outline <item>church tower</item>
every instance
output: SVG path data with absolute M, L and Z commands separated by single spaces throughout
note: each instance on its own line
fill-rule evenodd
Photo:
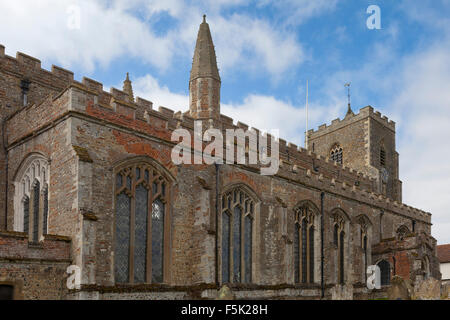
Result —
M 399 177 L 399 155 L 396 150 L 395 139 L 395 123 L 375 110 L 370 106 L 366 106 L 360 110 L 359 114 L 354 114 L 350 107 L 344 119 L 336 119 L 332 121 L 331 125 L 322 124 L 317 131 L 309 130 L 308 135 L 309 142 L 308 149 L 317 154 L 361 172 L 377 180 L 377 187 L 379 193 L 399 202 L 402 202 L 402 183 Z
M 190 101 L 190 115 L 195 119 L 219 119 L 220 113 L 220 90 L 221 82 L 217 66 L 215 51 L 210 31 L 209 26 L 206 22 L 205 14 L 199 28 L 190 77 L 189 85 Z

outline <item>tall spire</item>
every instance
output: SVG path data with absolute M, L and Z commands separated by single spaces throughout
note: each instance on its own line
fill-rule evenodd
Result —
M 129 100 L 130 102 L 134 102 L 134 97 L 133 93 L 132 84 L 129 78 L 129 74 L 127 71 L 126 76 L 126 78 L 124 82 L 123 83 L 123 91 L 128 94 Z
M 217 66 L 215 50 L 208 23 L 206 21 L 206 15 L 203 15 L 203 21 L 200 25 L 195 48 L 190 76 L 189 86 L 190 96 L 190 115 L 196 119 L 218 119 L 220 115 L 220 88 L 221 82 Z
M 220 78 L 217 66 L 216 57 L 214 46 L 211 35 L 208 23 L 206 21 L 206 15 L 203 15 L 203 21 L 200 25 L 197 38 L 194 54 L 192 67 L 190 77 L 190 81 L 198 77 L 206 77 L 208 76 L 216 79 L 220 81 Z

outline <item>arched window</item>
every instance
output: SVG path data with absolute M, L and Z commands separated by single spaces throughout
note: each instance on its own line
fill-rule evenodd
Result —
M 344 260 L 345 232 L 344 230 L 345 224 L 344 220 L 341 214 L 335 213 L 334 216 L 334 228 L 333 226 L 334 234 L 333 236 L 334 240 L 334 244 L 336 245 L 337 259 L 337 279 L 339 284 L 343 284 L 345 280 Z
M 309 204 L 305 204 L 295 209 L 294 240 L 293 248 L 294 252 L 294 279 L 295 283 L 314 283 L 315 273 L 314 274 L 315 266 L 315 212 Z
M 403 240 L 406 236 L 410 234 L 409 228 L 405 225 L 402 225 L 397 229 L 396 234 L 398 240 Z
M 385 260 L 382 260 L 377 264 L 380 269 L 381 277 L 381 285 L 389 285 L 390 283 L 390 266 L 389 262 Z
M 359 230 L 360 242 L 360 246 L 362 250 L 362 256 L 363 268 L 362 272 L 364 281 L 365 283 L 367 280 L 367 268 L 371 262 L 369 260 L 371 256 L 370 242 L 372 231 L 370 220 L 364 215 L 360 215 L 356 220 Z
M 330 154 L 330 159 L 340 164 L 344 163 L 343 162 L 343 148 L 338 145 L 336 145 L 331 149 Z
M 168 215 L 169 181 L 158 169 L 146 162 L 137 162 L 127 166 L 123 166 L 116 171 L 115 200 L 115 279 L 116 283 L 161 283 L 165 281 L 165 273 L 167 258 L 165 253 L 167 246 L 169 219 Z
M 242 187 L 237 187 L 227 192 L 222 196 L 221 227 L 221 265 L 222 283 L 252 283 L 252 272 L 253 224 L 255 212 L 255 202 L 251 196 Z
M 49 163 L 44 157 L 38 154 L 33 154 L 25 159 L 17 172 L 14 184 L 15 188 L 14 203 L 14 231 L 26 232 L 30 235 L 30 240 L 36 242 L 40 241 L 42 236 L 48 233 L 49 196 L 48 182 L 49 180 Z
M 336 250 L 336 277 L 337 283 L 341 284 L 345 284 L 345 274 L 346 266 L 345 262 L 346 234 L 346 225 L 348 228 L 348 216 L 340 209 L 334 209 L 331 216 L 332 220 L 333 230 L 333 242 L 335 246 Z

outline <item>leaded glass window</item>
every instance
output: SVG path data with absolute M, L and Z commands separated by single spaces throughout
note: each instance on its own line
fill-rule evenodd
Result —
M 146 264 L 147 254 L 146 250 L 147 242 L 147 227 L 148 205 L 148 191 L 141 183 L 136 189 L 136 198 L 135 227 L 134 264 L 134 281 L 137 283 L 144 283 L 146 275 Z
M 294 227 L 294 238 L 293 242 L 294 256 L 294 279 L 295 283 L 299 283 L 300 281 L 299 275 L 301 274 L 299 272 L 300 270 L 300 226 L 297 222 Z
M 152 209 L 152 274 L 152 282 L 157 283 L 163 282 L 163 256 L 164 252 L 163 248 L 164 232 L 164 204 L 158 199 L 153 202 Z
M 294 279 L 295 283 L 314 283 L 315 255 L 315 215 L 313 209 L 309 204 L 306 204 L 294 210 L 295 214 L 294 235 L 294 243 L 293 247 L 294 253 Z
M 252 267 L 253 241 L 254 201 L 244 189 L 240 188 L 235 188 L 222 196 L 221 240 L 221 255 L 222 283 L 230 282 L 239 283 L 244 282 L 249 284 L 252 280 Z
M 307 268 L 308 264 L 307 241 L 307 226 L 306 219 L 303 219 L 302 224 L 302 273 L 302 282 L 305 283 L 307 282 L 307 275 L 308 271 Z
M 229 279 L 230 271 L 230 219 L 230 215 L 226 212 L 225 211 L 222 215 L 222 282 L 226 283 L 229 282 L 230 278 Z
M 39 181 L 36 180 L 33 187 L 33 234 L 32 238 L 34 242 L 38 242 L 39 238 L 38 239 L 39 231 L 39 214 L 40 194 L 40 185 Z
M 42 155 L 34 153 L 25 158 L 17 173 L 14 183 L 15 187 L 14 202 L 14 223 L 13 227 L 15 231 L 23 232 L 27 233 L 32 232 L 29 236 L 30 241 L 37 242 L 42 239 L 42 236 L 47 234 L 48 227 L 49 205 L 49 163 Z
M 48 189 L 47 185 L 44 189 L 43 196 L 43 233 L 44 235 L 47 234 L 48 230 Z
M 129 259 L 130 237 L 130 207 L 131 201 L 129 196 L 124 193 L 120 193 L 116 199 L 116 210 L 115 223 L 116 227 L 115 234 L 116 243 L 115 254 L 115 272 L 116 282 L 122 283 L 129 282 Z
M 233 273 L 234 275 L 233 282 L 237 283 L 241 282 L 241 240 L 242 236 L 241 227 L 241 209 L 238 205 L 234 208 L 233 223 Z M 235 196 L 235 202 L 237 199 Z M 235 194 L 236 196 L 236 191 Z
M 252 239 L 253 219 L 248 214 L 245 218 L 245 232 L 244 237 L 245 235 L 244 247 L 245 253 L 244 251 L 245 271 L 245 282 L 247 283 L 251 283 L 252 279 L 252 249 L 253 247 L 252 243 Z
M 339 226 L 336 224 L 334 224 L 333 240 L 334 245 L 338 246 L 338 240 Z
M 163 283 L 165 278 L 166 258 L 165 254 L 167 227 L 167 203 L 169 195 L 168 180 L 150 165 L 146 163 L 137 163 L 121 169 L 116 173 L 115 208 L 116 213 L 115 226 L 115 277 L 116 283 Z
M 29 197 L 27 196 L 25 196 L 23 202 L 23 208 L 24 214 L 23 212 L 24 217 L 23 222 L 23 230 L 28 233 L 29 229 Z

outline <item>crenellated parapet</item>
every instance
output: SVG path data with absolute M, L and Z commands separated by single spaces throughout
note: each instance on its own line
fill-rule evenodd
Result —
M 16 58 L 5 54 L 5 47 L 0 44 L 0 67 L 3 72 L 12 74 L 21 78 L 26 78 L 44 85 L 62 89 L 74 81 L 74 74 L 73 72 L 54 65 L 52 65 L 51 71 L 41 68 L 41 61 L 38 59 L 20 52 L 16 52 Z
M 174 145 L 178 142 L 171 141 L 171 134 L 176 129 L 186 129 L 194 136 L 194 121 L 189 112 L 174 111 L 161 105 L 157 110 L 153 108 L 152 102 L 142 98 L 130 99 L 126 92 L 112 87 L 107 93 L 102 83 L 85 77 L 79 82 L 74 80 L 72 72 L 53 66 L 51 72 L 41 69 L 40 60 L 18 53 L 16 59 L 4 55 L 4 47 L 0 46 L 0 58 L 2 70 L 19 70 L 31 69 L 35 71 L 34 76 L 51 81 L 58 81 L 62 84 L 66 84 L 59 94 L 48 96 L 44 101 L 25 107 L 8 118 L 8 145 L 16 144 L 22 139 L 31 137 L 64 116 L 83 115 L 111 125 L 132 131 L 143 136 L 165 140 L 165 143 Z M 277 139 L 280 161 L 276 177 L 301 185 L 372 205 L 397 214 L 429 224 L 431 223 L 431 214 L 397 202 L 377 193 L 376 180 L 368 175 L 337 163 L 286 140 Z M 322 125 L 318 131 L 310 130 L 310 134 L 318 134 L 353 121 L 369 116 L 394 130 L 396 124 L 369 107 L 362 108 L 359 113 L 341 120 L 335 119 L 330 126 Z M 206 119 L 202 122 L 205 130 L 211 127 L 221 129 L 224 135 L 227 129 L 252 130 L 270 140 L 275 139 L 273 136 L 239 121 L 235 123 L 233 119 L 221 113 L 217 119 Z M 259 173 L 260 165 L 246 164 L 240 166 Z M 247 158 L 253 147 L 249 144 L 245 151 Z M 39 117 L 40 121 L 29 121 L 34 117 Z M 224 143 L 224 155 L 229 146 Z M 32 122 L 40 125 L 31 125 Z M 268 147 L 270 153 L 270 141 Z M 203 146 L 208 145 L 204 141 Z
M 324 124 L 320 125 L 317 130 L 312 129 L 308 130 L 308 136 L 312 139 L 329 133 L 335 131 L 352 123 L 366 119 L 370 117 L 384 126 L 395 132 L 395 122 L 389 119 L 378 111 L 374 111 L 373 107 L 369 106 L 360 109 L 359 113 L 355 114 L 349 114 L 343 119 L 338 118 L 333 120 L 330 125 Z

